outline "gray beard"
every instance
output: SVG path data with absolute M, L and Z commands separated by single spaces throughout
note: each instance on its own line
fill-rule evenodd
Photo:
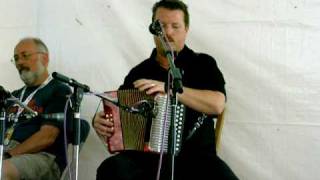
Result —
M 40 61 L 37 62 L 38 70 L 36 72 L 32 72 L 29 70 L 25 70 L 21 71 L 20 76 L 21 80 L 27 85 L 25 86 L 33 86 L 37 79 L 45 72 L 45 68 L 41 63 Z
M 21 80 L 28 86 L 30 86 L 34 83 L 36 78 L 36 74 L 30 71 L 24 70 L 23 70 L 20 75 Z

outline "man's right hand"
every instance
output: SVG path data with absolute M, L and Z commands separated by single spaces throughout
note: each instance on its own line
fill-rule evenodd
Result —
M 93 126 L 96 132 L 100 135 L 108 138 L 112 136 L 114 133 L 114 123 L 112 117 L 111 118 L 106 116 L 104 112 L 105 111 L 101 111 L 96 114 L 94 119 L 93 120 Z

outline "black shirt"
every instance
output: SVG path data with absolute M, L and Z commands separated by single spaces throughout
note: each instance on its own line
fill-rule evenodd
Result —
M 218 67 L 214 58 L 206 54 L 194 52 L 186 46 L 179 53 L 174 62 L 177 68 L 182 69 L 182 78 L 183 86 L 186 87 L 203 90 L 210 90 L 219 91 L 226 95 L 225 87 L 224 89 L 225 82 L 222 74 Z M 134 88 L 133 83 L 136 80 L 143 78 L 156 80 L 164 82 L 167 81 L 168 71 L 160 66 L 156 59 L 156 50 L 154 49 L 150 57 L 133 68 L 126 77 L 123 84 L 119 89 L 130 89 Z M 205 120 L 203 125 L 199 128 L 191 139 L 185 142 L 182 151 L 186 151 L 193 153 L 215 154 L 214 129 L 214 123 L 211 116 Z M 184 132 L 184 138 L 188 135 L 189 131 L 193 128 L 194 124 L 202 113 L 196 111 L 187 107 Z
M 28 108 L 29 107 L 40 114 L 63 113 L 67 99 L 67 97 L 71 92 L 70 88 L 65 84 L 53 79 L 47 85 L 40 89 L 35 93 L 33 97 L 28 104 Z M 31 120 L 19 121 L 15 127 L 14 132 L 11 139 L 15 140 L 21 143 L 38 131 L 39 131 L 41 126 L 46 124 L 56 126 L 60 131 L 59 135 L 53 145 L 43 150 L 56 156 L 56 161 L 61 169 L 65 168 L 66 163 L 66 159 L 64 151 L 63 130 L 63 121 L 55 119 L 45 119 L 38 117 Z M 24 94 L 23 101 L 32 93 L 39 87 L 27 87 Z M 23 88 L 17 90 L 12 93 L 15 97 L 20 98 Z

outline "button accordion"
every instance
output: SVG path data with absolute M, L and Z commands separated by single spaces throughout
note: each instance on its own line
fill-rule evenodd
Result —
M 139 151 L 160 153 L 161 149 L 166 153 L 172 146 L 171 139 L 170 123 L 172 115 L 172 104 L 166 94 L 159 94 L 155 96 L 146 95 L 145 93 L 134 89 L 130 89 L 128 90 L 122 90 L 105 92 L 105 96 L 109 97 L 117 101 L 119 105 L 116 105 L 106 100 L 103 100 L 104 110 L 107 119 L 114 121 L 114 133 L 112 137 L 105 139 L 109 152 L 112 153 L 127 150 L 135 150 Z M 175 151 L 176 155 L 180 151 L 181 147 L 184 123 L 185 115 L 185 106 L 180 103 L 177 104 L 174 117 L 175 121 Z M 141 107 L 142 102 L 152 102 L 152 106 L 148 108 Z M 134 109 L 139 110 L 140 107 L 141 114 L 139 111 L 133 112 L 129 109 Z

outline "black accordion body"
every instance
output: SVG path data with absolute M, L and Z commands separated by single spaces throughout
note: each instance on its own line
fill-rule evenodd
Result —
M 172 113 L 172 106 L 169 98 L 169 101 L 166 94 L 159 94 L 155 96 L 146 95 L 145 92 L 141 92 L 137 90 L 130 89 L 128 90 L 122 90 L 107 92 L 105 92 L 105 95 L 118 101 L 119 106 L 115 105 L 107 100 L 103 101 L 106 118 L 112 119 L 114 122 L 115 133 L 112 137 L 105 139 L 110 153 L 126 150 L 135 150 L 139 151 L 160 153 L 162 149 L 166 154 L 172 145 L 170 128 Z M 176 155 L 180 151 L 181 147 L 184 123 L 185 115 L 185 106 L 179 103 L 176 107 L 175 114 L 174 116 L 176 129 L 175 136 L 175 151 Z M 142 102 L 152 102 L 153 104 L 152 108 L 148 109 L 148 112 L 143 114 L 130 112 L 129 107 L 139 106 Z

